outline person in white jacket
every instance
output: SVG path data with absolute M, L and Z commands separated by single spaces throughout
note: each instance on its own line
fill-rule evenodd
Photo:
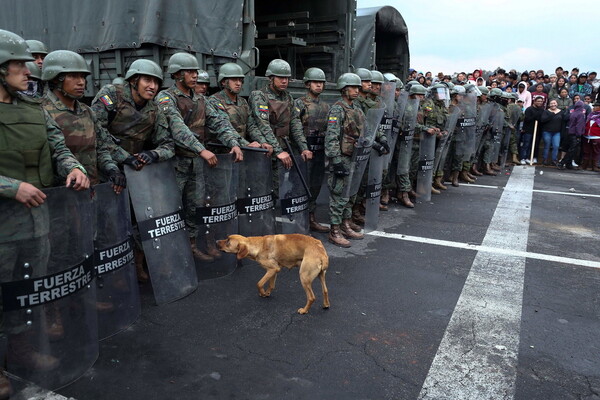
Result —
M 528 84 L 526 82 L 522 81 L 518 84 L 517 92 L 519 97 L 519 99 L 523 100 L 523 105 L 525 109 L 532 105 L 532 98 L 531 94 L 527 89 Z

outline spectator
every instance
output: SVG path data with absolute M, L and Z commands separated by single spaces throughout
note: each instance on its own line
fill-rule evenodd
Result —
M 579 68 L 576 67 L 571 70 L 571 75 L 573 75 L 577 76 L 579 73 Z
M 517 94 L 518 92 L 519 99 L 523 100 L 524 105 L 525 109 L 526 109 L 532 105 L 532 98 L 531 94 L 527 89 L 527 82 L 520 82 L 518 85 Z
M 557 99 L 559 96 L 560 92 L 563 88 L 567 89 L 567 93 L 568 95 L 568 90 L 565 78 L 561 76 L 556 81 L 549 93 L 549 98 L 552 99 Z
M 520 151 L 520 163 L 524 165 L 530 162 L 529 158 L 531 153 L 533 136 L 536 120 L 539 124 L 544 109 L 543 108 L 544 97 L 539 96 L 534 99 L 534 104 L 526 109 L 524 114 L 523 131 L 521 138 L 522 145 Z M 537 132 L 541 132 L 539 125 Z M 534 156 L 533 163 L 537 162 Z
M 569 87 L 569 94 L 572 99 L 578 93 L 582 98 L 586 95 L 592 95 L 592 86 L 587 82 L 588 78 L 587 73 L 583 73 L 578 76 L 577 82 Z
M 581 138 L 584 132 L 586 123 L 584 104 L 581 100 L 578 100 L 570 111 L 568 118 L 568 130 L 565 138 L 566 143 L 561 146 L 567 150 L 562 153 L 562 157 L 558 164 L 558 169 L 573 169 L 577 168 L 574 161 L 581 142 Z
M 564 72 L 563 68 L 559 66 L 555 69 L 555 73 L 557 77 L 558 78 L 563 77 Z
M 529 80 L 529 75 L 527 71 L 524 71 L 521 75 L 521 81 L 527 83 L 527 85 L 528 87 L 530 83 Z
M 426 78 L 432 78 L 432 73 L 431 71 L 427 71 L 425 75 Z
M 420 84 L 424 86 L 425 84 L 425 80 L 426 80 L 424 76 L 422 75 L 418 77 L 417 80 L 419 83 Z
M 573 103 L 577 103 L 576 102 L 581 100 L 584 101 L 584 106 L 583 106 L 586 117 L 590 114 L 592 110 L 590 106 L 583 100 L 579 94 L 576 94 L 573 98 Z
M 544 105 L 543 103 L 544 110 L 547 106 L 548 95 L 544 92 L 544 87 L 543 83 L 537 83 L 535 86 L 535 91 L 531 93 L 532 97 L 536 99 L 536 96 L 540 96 L 544 98 Z
M 432 84 L 432 78 L 430 77 L 426 77 L 425 80 L 425 84 L 423 85 L 427 88 L 431 86 Z
M 585 170 L 589 167 L 596 172 L 600 172 L 600 168 L 597 167 L 600 160 L 600 102 L 598 99 L 593 105 L 593 110 L 587 118 L 585 128 L 583 139 L 582 152 L 583 154 L 582 169 Z
M 558 107 L 558 102 L 554 99 L 549 101 L 549 109 L 544 111 L 541 117 L 541 130 L 543 135 L 544 145 L 543 153 L 544 165 L 556 165 L 557 161 L 561 135 L 560 136 L 563 122 L 563 112 Z M 549 153 L 551 147 L 552 149 L 551 159 L 549 159 Z
M 577 75 L 570 75 L 568 79 L 567 85 L 569 89 L 570 90 L 572 86 L 576 85 L 578 80 Z
M 568 96 L 568 88 L 564 87 L 560 89 L 559 97 L 555 99 L 553 99 L 557 101 L 558 107 L 560 110 L 566 110 L 570 108 L 573 104 L 573 103 L 572 99 Z M 564 78 L 560 78 L 563 79 L 564 81 Z
M 598 96 L 598 94 L 600 90 L 600 81 L 597 77 L 597 73 L 594 71 L 592 71 L 588 73 L 588 83 L 593 86 L 592 87 L 593 91 L 592 92 L 592 100 L 600 100 Z
M 592 100 L 591 95 L 585 95 L 583 100 L 584 102 L 584 106 L 585 110 L 586 118 L 591 114 L 592 110 Z
M 544 75 L 543 80 L 544 88 L 544 92 L 548 95 L 553 85 L 553 81 L 552 84 L 550 78 L 548 75 Z

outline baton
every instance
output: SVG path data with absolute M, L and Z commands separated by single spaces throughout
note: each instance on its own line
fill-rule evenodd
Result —
M 269 151 L 266 149 L 262 148 L 258 148 L 243 146 L 238 146 L 243 150 L 262 152 L 266 153 Z M 207 147 L 208 146 L 223 148 L 230 148 L 229 146 L 219 143 L 214 143 L 210 142 L 212 143 L 207 143 Z
M 536 120 L 535 119 L 534 128 L 532 144 L 532 147 L 530 161 L 530 166 L 533 165 L 533 161 L 535 150 L 535 144 L 537 132 L 538 121 Z
M 312 195 L 304 177 L 299 168 L 298 163 L 294 154 L 288 138 L 284 137 L 283 139 L 286 144 L 287 147 L 290 155 L 293 161 L 293 164 L 307 193 L 307 194 L 311 199 Z

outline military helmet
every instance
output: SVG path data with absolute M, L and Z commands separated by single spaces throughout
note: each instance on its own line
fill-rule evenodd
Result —
M 196 70 L 200 69 L 199 63 L 195 56 L 189 53 L 184 52 L 180 52 L 172 55 L 169 60 L 168 63 L 167 73 L 174 74 L 182 70 Z
M 445 85 L 450 91 L 454 88 L 455 84 L 451 82 L 441 82 L 441 84 Z
M 451 90 L 451 95 L 455 95 L 456 94 L 461 95 L 465 95 L 466 93 L 466 91 L 464 87 L 460 85 L 454 85 L 454 86 Z
M 338 78 L 337 83 L 337 89 L 339 90 L 343 89 L 348 86 L 353 86 L 360 87 L 361 85 L 361 79 L 357 74 L 351 73 L 344 73 Z
M 89 75 L 90 71 L 84 58 L 80 54 L 67 50 L 57 50 L 51 52 L 45 57 L 42 70 L 42 79 L 45 81 L 50 81 L 62 73 L 82 73 Z
M 445 89 L 448 87 L 445 84 L 441 83 L 437 83 L 432 86 L 431 85 L 431 89 L 436 89 L 441 88 Z M 412 81 L 408 83 L 415 82 L 417 83 L 412 83 L 411 86 L 415 84 L 420 84 L 416 81 Z
M 384 77 L 382 73 L 378 71 L 374 70 L 371 71 L 371 82 L 374 83 L 378 83 L 383 84 L 384 82 Z
M 372 80 L 372 76 L 371 71 L 365 68 L 358 68 L 355 70 L 355 74 L 358 75 L 362 82 L 363 81 L 370 81 Z
M 387 81 L 394 82 L 400 81 L 400 79 L 392 73 L 386 72 L 388 73 L 383 73 L 383 76 Z
M 513 98 L 515 101 L 519 100 L 519 96 L 518 93 L 514 92 L 511 93 L 511 94 Z
M 200 69 L 199 68 L 196 82 L 199 83 L 210 83 L 210 78 L 208 72 L 204 70 Z
M 49 53 L 49 52 L 46 46 L 43 42 L 36 40 L 28 40 L 24 41 L 26 42 L 32 54 L 43 54 L 45 55 Z
M 415 84 L 410 86 L 409 95 L 420 94 L 424 95 L 427 94 L 427 89 L 423 86 L 420 84 Z
M 42 80 L 42 72 L 38 65 L 34 62 L 33 61 L 29 61 L 25 63 L 27 67 L 30 72 L 30 77 L 38 80 Z
M 308 69 L 307 69 L 304 74 L 303 81 L 306 85 L 307 82 L 313 81 L 322 82 L 326 82 L 326 78 L 325 74 L 323 70 L 319 68 L 312 67 Z
M 497 88 L 494 88 L 490 90 L 489 95 L 491 97 L 495 97 L 503 95 L 501 94 L 503 93 L 501 89 Z
M 122 77 L 117 77 L 113 79 L 112 82 L 113 85 L 122 85 L 126 83 L 125 79 Z
M 488 95 L 490 93 L 489 89 L 485 86 L 478 86 L 479 91 L 484 95 Z
M 233 63 L 225 63 L 219 68 L 218 83 L 225 79 L 230 78 L 245 78 L 242 67 L 237 64 Z
M 9 31 L 4 30 L 0 30 L 0 65 L 12 60 L 25 61 L 34 61 L 34 57 L 32 56 L 31 52 L 24 39 L 17 35 Z
M 291 68 L 288 62 L 284 60 L 280 59 L 274 59 L 268 64 L 267 69 L 265 75 L 267 77 L 275 76 L 280 77 L 291 77 Z
M 138 59 L 133 62 L 130 67 L 125 76 L 125 80 L 128 80 L 135 75 L 146 75 L 158 78 L 162 82 L 163 78 L 162 71 L 158 64 L 153 61 L 144 59 Z
M 500 94 L 501 98 L 508 99 L 513 99 L 512 93 L 510 93 L 502 91 L 501 96 Z

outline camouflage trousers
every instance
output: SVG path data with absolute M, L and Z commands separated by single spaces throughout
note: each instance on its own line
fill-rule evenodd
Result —
M 416 183 L 419 165 L 420 142 L 413 139 L 412 144 L 412 149 L 410 159 L 410 164 L 409 177 L 411 184 L 411 188 L 416 187 Z
M 190 238 L 196 237 L 198 231 L 196 221 L 196 207 L 202 207 L 201 201 L 204 197 L 204 185 L 202 179 L 198 179 L 198 173 L 203 170 L 205 161 L 199 157 L 191 157 L 177 156 L 176 169 L 176 181 L 182 196 L 183 212 L 186 229 Z
M 397 163 L 395 167 L 396 171 L 396 186 L 398 191 L 403 192 L 411 191 L 412 187 L 410 176 L 410 172 L 412 164 L 412 158 L 414 143 L 415 143 L 414 139 L 405 141 L 403 136 L 398 138 L 396 145 Z M 418 150 L 417 152 L 417 164 L 418 162 Z
M 330 223 L 333 225 L 337 225 L 341 224 L 343 219 L 349 219 L 352 215 L 352 208 L 356 200 L 356 195 L 349 198 L 342 196 L 344 190 L 349 184 L 349 176 L 339 177 L 332 173 L 330 173 L 328 177 L 329 199 Z M 349 171 L 351 163 L 351 158 L 346 156 L 342 156 L 342 162 L 345 168 Z
M 462 141 L 453 140 L 451 141 L 446 162 L 445 170 L 452 171 L 461 171 L 463 168 L 463 162 L 464 156 L 463 154 L 459 154 L 462 146 Z
M 322 185 L 325 175 L 325 161 L 324 152 L 315 152 L 313 154 L 313 159 L 307 162 L 308 176 L 307 181 L 311 194 L 309 201 L 309 212 L 314 214 L 316 207 L 316 202 L 321 190 Z

